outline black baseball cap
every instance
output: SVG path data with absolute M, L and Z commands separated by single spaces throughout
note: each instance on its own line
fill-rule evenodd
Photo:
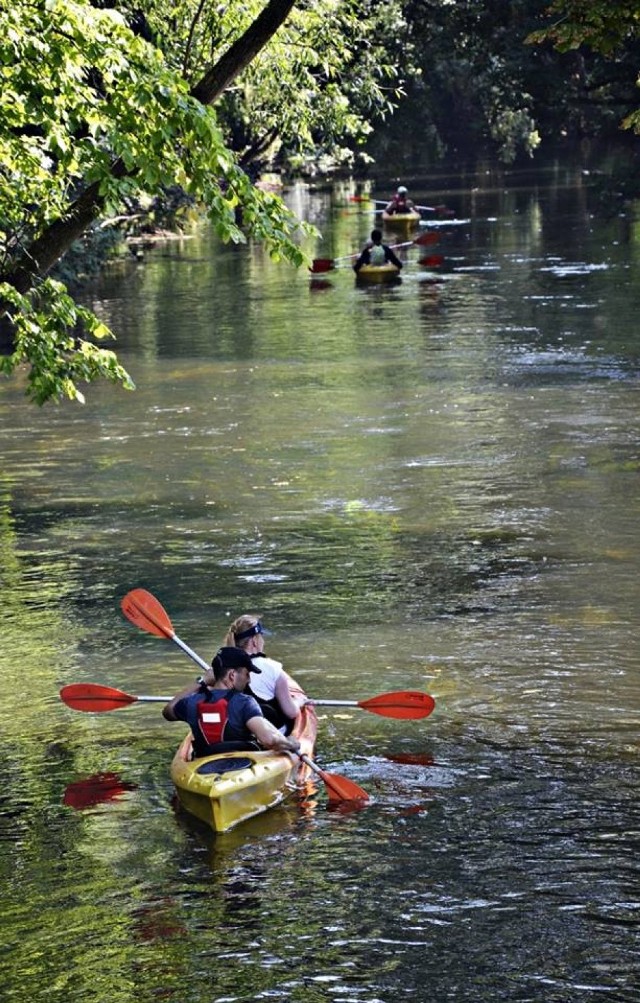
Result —
M 250 656 L 242 648 L 228 646 L 220 648 L 212 660 L 212 667 L 216 676 L 222 670 L 234 668 L 246 668 L 252 672 L 260 673 L 262 670 L 255 666 Z

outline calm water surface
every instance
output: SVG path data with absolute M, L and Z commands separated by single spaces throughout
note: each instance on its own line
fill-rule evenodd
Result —
M 636 209 L 605 215 L 590 174 L 559 167 L 548 170 L 435 177 L 410 184 L 417 202 L 450 204 L 457 214 L 429 248 L 405 247 L 402 283 L 390 288 L 357 288 L 349 263 L 377 218 L 348 200 L 349 186 L 315 192 L 299 186 L 286 199 L 324 234 L 308 253 L 338 259 L 336 271 L 314 277 L 271 262 L 259 246 L 223 247 L 208 233 L 148 251 L 144 262 L 106 276 L 85 298 L 118 332 L 118 349 L 139 389 L 89 388 L 87 406 L 32 407 L 16 383 L 0 384 L 0 566 L 2 570 L 2 733 L 0 839 L 3 998 L 41 1003 L 193 1003 L 376 1003 L 460 1001 L 636 1001 L 640 996 L 640 812 L 638 805 L 640 498 L 640 249 Z M 120 598 L 135 585 L 147 587 L 164 603 L 181 638 L 209 659 L 232 617 L 246 610 L 261 612 L 274 633 L 268 647 L 316 698 L 359 699 L 392 689 L 424 688 L 437 699 L 436 712 L 424 722 L 398 722 L 358 711 L 322 711 L 317 758 L 370 791 L 374 802 L 360 813 L 329 812 L 323 788 L 305 804 L 284 807 L 218 838 L 176 808 L 167 768 L 181 732 L 162 721 L 153 703 L 99 715 L 73 713 L 57 697 L 65 682 L 93 681 L 144 694 L 172 694 L 198 672 L 175 645 L 137 632 L 119 613 Z M 439 268 L 419 265 L 423 253 L 443 255 Z

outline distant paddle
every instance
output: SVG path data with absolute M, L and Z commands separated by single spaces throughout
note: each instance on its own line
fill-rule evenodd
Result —
M 441 255 L 437 255 L 433 254 L 420 258 L 418 263 L 423 266 L 431 268 L 440 267 L 445 264 L 445 258 Z
M 430 206 L 414 204 L 412 208 L 423 211 L 434 212 L 444 216 L 454 215 L 454 211 L 445 205 Z M 359 203 L 363 203 L 370 202 L 377 205 L 387 206 L 390 200 L 384 200 L 374 199 L 369 196 L 355 195 L 350 197 L 348 201 Z
M 312 261 L 310 272 L 314 274 L 330 271 L 336 269 L 336 263 L 346 260 L 352 260 L 359 257 L 360 251 L 353 254 L 335 258 L 317 258 Z M 394 250 L 400 248 L 413 245 L 428 245 L 433 243 L 433 239 L 430 233 L 423 233 L 414 239 L 395 244 L 389 245 Z
M 438 243 L 440 239 L 440 233 L 436 230 L 430 230 L 422 233 L 419 238 L 416 239 L 416 243 L 420 245 L 434 245 Z
M 353 260 L 359 256 L 359 252 L 334 258 L 319 258 L 313 259 L 311 267 L 309 271 L 314 274 L 327 272 L 335 269 L 338 262 L 348 260 Z

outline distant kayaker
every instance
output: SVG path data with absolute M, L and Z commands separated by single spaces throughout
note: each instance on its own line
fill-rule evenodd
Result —
M 223 643 L 239 647 L 249 655 L 253 665 L 260 672 L 259 676 L 252 676 L 250 680 L 249 692 L 257 699 L 266 718 L 279 729 L 289 734 L 293 729 L 301 704 L 292 698 L 286 673 L 281 662 L 266 656 L 264 652 L 264 637 L 270 633 L 262 624 L 260 616 L 253 614 L 243 614 L 233 621 L 228 630 Z
M 353 266 L 356 273 L 361 269 L 363 265 L 383 265 L 387 263 L 393 263 L 398 269 L 402 269 L 402 262 L 395 254 L 390 246 L 382 243 L 382 232 L 375 228 L 371 233 L 371 239 L 367 243 Z
M 195 758 L 223 752 L 254 750 L 260 748 L 295 752 L 300 749 L 297 739 L 287 737 L 265 718 L 256 699 L 245 692 L 251 673 L 261 673 L 261 669 L 253 663 L 248 654 L 237 647 L 226 646 L 219 649 L 212 661 L 212 667 L 196 683 L 178 693 L 162 710 L 165 720 L 187 722 L 192 732 Z
M 414 204 L 412 200 L 408 198 L 408 189 L 401 184 L 397 189 L 395 194 L 385 208 L 384 212 L 388 215 L 400 213 L 407 213 L 412 212 L 414 208 Z

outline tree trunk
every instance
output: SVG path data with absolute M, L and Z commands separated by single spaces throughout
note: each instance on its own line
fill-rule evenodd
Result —
M 98 183 L 94 183 L 70 204 L 65 214 L 45 229 L 24 252 L 16 267 L 10 274 L 0 275 L 0 280 L 10 283 L 21 293 L 26 293 L 38 279 L 45 276 L 70 246 L 100 214 L 104 206 L 104 199 L 100 196 Z M 269 0 L 268 4 L 240 38 L 235 41 L 214 66 L 210 68 L 192 90 L 192 95 L 204 104 L 212 104 L 240 72 L 247 67 L 285 20 L 297 0 Z M 127 172 L 122 160 L 115 160 L 110 171 L 115 178 L 123 178 Z
M 99 194 L 99 186 L 97 182 L 88 187 L 69 207 L 65 215 L 48 226 L 23 254 L 14 271 L 4 277 L 0 274 L 0 281 L 5 281 L 14 286 L 20 293 L 25 294 L 33 285 L 38 278 L 46 275 L 76 239 L 80 237 L 91 223 L 99 216 L 104 206 L 104 200 Z M 122 160 L 114 161 L 111 170 L 112 175 L 119 178 L 127 174 Z
M 216 100 L 242 70 L 246 68 L 282 24 L 295 4 L 295 0 L 271 0 L 247 30 L 207 72 L 191 91 L 192 95 L 205 104 L 211 104 Z
M 252 144 L 243 151 L 240 157 L 239 162 L 240 167 L 245 170 L 263 155 L 275 141 L 278 135 L 278 130 L 274 127 L 260 137 Z

